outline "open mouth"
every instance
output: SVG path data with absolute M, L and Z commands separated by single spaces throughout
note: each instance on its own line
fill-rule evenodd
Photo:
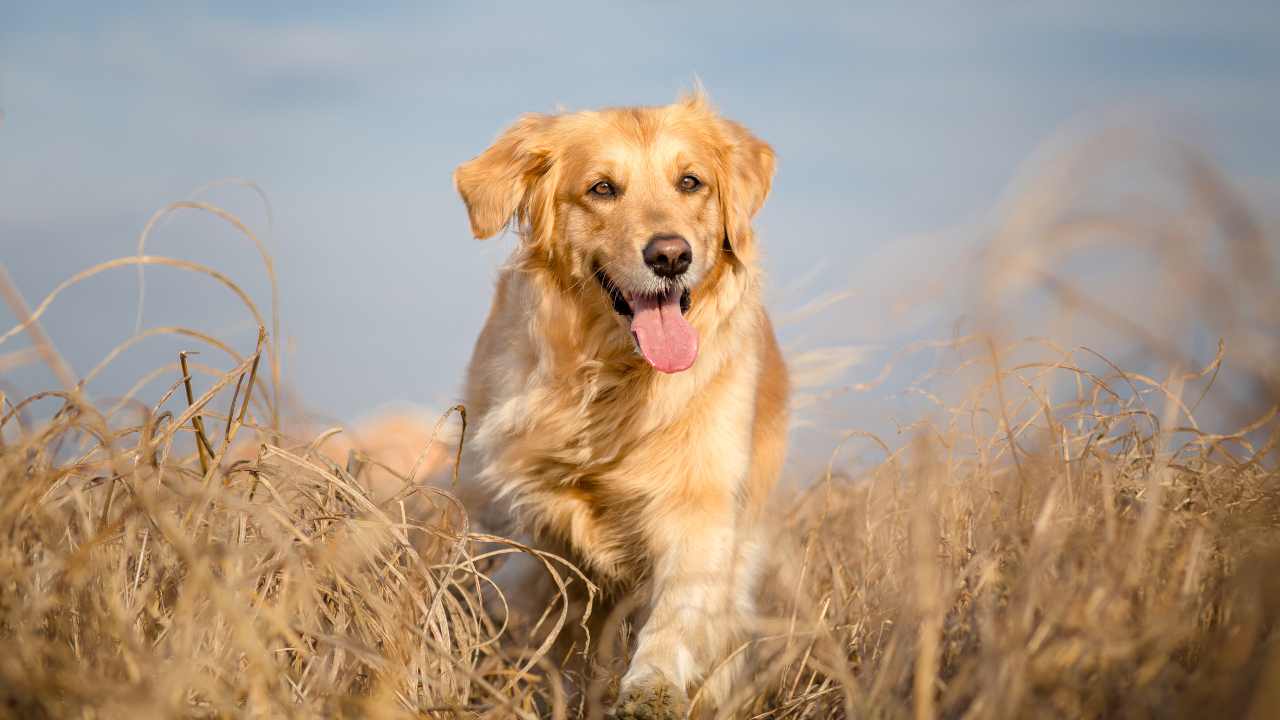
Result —
M 620 315 L 629 318 L 634 316 L 634 312 L 625 295 L 602 269 L 597 268 L 595 272 L 595 278 L 610 298 L 615 312 Z M 679 307 L 682 314 L 687 313 L 690 307 L 690 293 L 687 288 L 682 290 L 679 297 Z
M 615 312 L 629 319 L 631 334 L 642 356 L 656 369 L 665 373 L 681 372 L 692 366 L 698 351 L 698 333 L 684 317 L 690 306 L 690 291 L 677 285 L 662 293 L 650 295 L 628 293 L 619 288 L 602 269 L 596 268 L 595 277 L 611 301 Z

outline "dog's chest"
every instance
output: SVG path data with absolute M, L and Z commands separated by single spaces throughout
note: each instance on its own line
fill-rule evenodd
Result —
M 619 581 L 645 571 L 644 544 L 636 541 L 651 510 L 699 494 L 690 487 L 709 484 L 736 485 L 746 475 L 751 411 L 714 391 L 720 384 L 713 383 L 702 394 L 666 395 L 663 390 L 631 382 L 592 385 L 589 381 L 572 388 L 559 387 L 533 388 L 508 398 L 484 417 L 477 437 L 483 468 L 481 478 L 505 510 L 506 521 L 539 541 L 566 547 L 603 581 Z
M 635 381 L 602 382 L 592 377 L 583 382 L 550 383 L 526 388 L 509 396 L 483 420 L 484 445 L 490 464 L 504 468 L 508 481 L 517 478 L 523 483 L 534 484 L 545 490 L 599 483 L 631 456 L 644 450 L 678 419 L 680 408 L 685 405 Z
M 707 481 L 732 482 L 745 473 L 754 400 L 753 384 L 731 368 L 702 378 L 692 372 L 670 377 L 580 377 L 567 382 L 525 385 L 492 408 L 483 420 L 477 440 L 483 458 L 485 479 L 503 493 L 540 496 L 573 495 L 601 507 L 615 507 L 684 482 Z

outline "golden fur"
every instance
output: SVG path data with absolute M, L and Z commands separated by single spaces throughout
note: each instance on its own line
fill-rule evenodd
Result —
M 648 613 L 614 711 L 619 718 L 668 696 L 677 710 L 742 638 L 750 622 L 761 516 L 786 452 L 787 375 L 761 295 L 752 219 L 768 195 L 775 162 L 772 149 L 740 125 L 720 117 L 699 93 L 668 106 L 524 116 L 482 154 L 459 167 L 454 176 L 477 238 L 492 237 L 514 220 L 522 240 L 498 279 L 491 312 L 476 344 L 465 384 L 466 407 L 476 429 L 463 455 L 464 498 L 480 522 L 572 556 L 602 585 L 613 592 L 645 592 Z M 698 332 L 700 350 L 691 369 L 671 375 L 658 372 L 637 354 L 628 326 L 593 273 L 602 268 L 624 291 L 649 292 L 657 281 L 641 259 L 641 249 L 654 233 L 681 234 L 692 246 L 693 262 L 682 280 L 691 297 L 686 319 Z M 726 696 L 732 671 L 719 673 L 702 693 L 711 707 Z M 617 197 L 603 200 L 591 192 L 602 179 L 618 189 Z M 694 173 L 704 184 L 692 193 L 678 184 L 685 173 Z
M 374 415 L 336 434 L 326 434 L 325 439 L 312 450 L 339 467 L 348 467 L 352 450 L 369 461 L 358 474 L 360 482 L 369 490 L 372 500 L 379 504 L 405 494 L 405 478 L 416 469 L 416 477 L 419 482 L 428 477 L 444 478 L 452 466 L 452 449 L 447 438 L 437 437 L 437 416 L 430 411 L 388 410 Z M 229 469 L 240 462 L 256 462 L 261 445 L 247 442 L 237 444 L 225 455 L 224 462 Z M 404 501 L 413 517 L 427 517 L 431 503 L 425 502 L 420 494 L 413 494 Z M 325 428 L 304 424 L 290 429 L 289 437 L 313 437 Z M 306 456 L 311 454 L 307 448 L 285 441 L 283 445 Z

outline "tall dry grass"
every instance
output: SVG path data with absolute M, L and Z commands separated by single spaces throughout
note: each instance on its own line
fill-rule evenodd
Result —
M 1096 202 L 1116 195 L 1096 177 L 1116 158 L 1111 137 L 1073 149 L 1002 207 L 978 275 L 977 332 L 927 346 L 945 353 L 905 389 L 934 405 L 892 445 L 869 433 L 848 433 L 820 478 L 782 504 L 759 637 L 742 648 L 755 671 L 729 711 L 750 718 L 909 717 L 1280 717 L 1280 481 L 1274 241 L 1235 190 L 1193 151 L 1164 148 L 1161 181 L 1178 189 L 1172 206 Z M 40 328 L 40 315 L 61 289 L 33 309 L 0 277 L 16 325 L 0 342 L 26 332 L 32 347 L 0 356 L 0 368 L 43 360 L 64 387 L 0 405 L 0 713 L 15 717 L 341 716 L 372 717 L 599 717 L 598 693 L 565 672 L 556 638 L 582 626 L 588 580 L 563 559 L 472 531 L 448 485 L 424 482 L 429 470 L 445 468 L 466 413 L 384 432 L 399 440 L 333 446 L 333 431 L 298 436 L 284 426 L 275 335 L 264 331 L 256 348 L 233 348 L 195 329 L 162 327 L 226 358 L 200 375 L 189 357 L 156 372 L 173 383 L 163 396 L 94 403 Z M 1175 293 L 1176 321 L 1226 339 L 1204 358 L 1165 326 L 1071 280 L 1071 262 L 1101 238 L 1109 254 L 1120 242 L 1145 249 L 1152 263 L 1127 266 Z M 532 553 L 562 591 L 534 630 L 508 628 L 488 570 L 503 553 Z M 1070 318 L 1073 338 L 1097 332 L 1125 338 L 1129 370 L 1085 345 L 1009 337 L 1017 316 L 1035 310 L 1047 328 Z M 271 323 L 230 279 L 194 262 L 144 255 L 145 233 L 137 256 L 97 266 L 68 282 L 124 267 L 167 264 L 209 275 L 235 293 L 264 328 Z M 193 203 L 172 208 L 211 211 L 251 238 L 250 229 L 214 205 Z

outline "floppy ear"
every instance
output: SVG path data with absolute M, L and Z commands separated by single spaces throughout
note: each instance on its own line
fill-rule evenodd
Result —
M 526 114 L 509 128 L 483 153 L 458 167 L 453 174 L 454 183 L 467 208 L 473 233 L 478 240 L 491 237 L 507 226 L 514 215 L 518 221 L 530 220 L 531 211 L 539 209 L 530 207 L 531 191 L 550 166 L 550 153 L 541 138 L 551 118 L 541 114 Z
M 721 123 L 726 142 L 726 151 L 723 156 L 724 166 L 719 191 L 722 216 L 724 222 L 726 251 L 741 255 L 751 252 L 753 233 L 750 222 L 764 203 L 770 189 L 775 167 L 775 154 L 772 148 L 740 124 L 721 118 Z

